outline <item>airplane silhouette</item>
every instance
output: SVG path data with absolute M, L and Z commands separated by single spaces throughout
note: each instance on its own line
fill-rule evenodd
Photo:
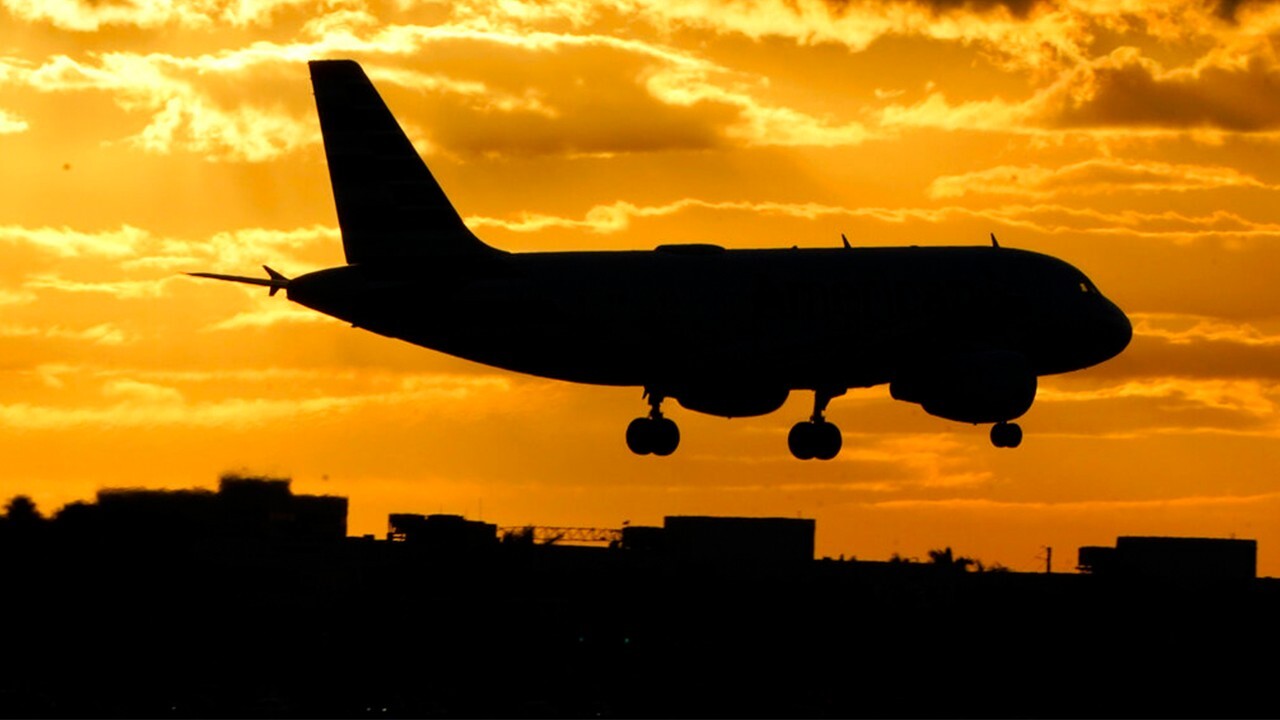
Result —
M 650 411 L 627 426 L 626 443 L 635 454 L 670 455 L 679 444 L 679 429 L 660 409 L 668 397 L 690 410 L 725 417 L 759 416 L 779 409 L 793 390 L 814 391 L 813 413 L 790 430 L 788 446 L 797 459 L 832 459 L 843 445 L 840 430 L 823 416 L 830 401 L 854 388 L 888 384 L 892 398 L 919 404 L 931 415 L 972 424 L 994 423 L 989 437 L 996 447 L 1018 447 L 1023 437 L 1016 420 L 1032 406 L 1039 376 L 1083 369 L 1118 355 L 1132 338 L 1130 321 L 1080 270 L 1059 259 L 1027 251 L 992 246 L 859 248 L 802 249 L 730 250 L 711 244 L 662 245 L 651 251 L 507 253 L 485 244 L 468 229 L 359 65 L 352 60 L 311 61 L 309 65 L 347 264 L 290 279 L 267 267 L 268 279 L 204 273 L 192 275 L 286 290 L 287 299 L 373 332 L 488 365 L 563 381 L 643 388 Z

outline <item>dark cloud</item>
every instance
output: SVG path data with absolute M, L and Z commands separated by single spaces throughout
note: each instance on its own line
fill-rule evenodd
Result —
M 1215 14 L 1222 18 L 1231 20 L 1235 19 L 1236 13 L 1239 7 L 1249 1 L 1247 0 L 1221 0 L 1217 5 L 1215 9 Z
M 900 4 L 919 7 L 939 13 L 960 10 L 983 14 L 1002 8 L 1008 11 L 1010 15 L 1020 18 L 1026 17 L 1035 6 L 1041 4 L 1041 0 L 911 0 Z M 837 12 L 847 11 L 850 7 L 865 3 L 861 0 L 826 0 L 827 4 Z
M 1238 14 L 1241 8 L 1248 7 L 1256 7 L 1274 4 L 1273 0 L 1219 0 L 1214 8 L 1214 13 L 1220 18 L 1233 21 L 1238 19 Z
M 1280 69 L 1262 58 L 1252 58 L 1242 67 L 1208 67 L 1197 71 L 1162 72 L 1156 64 L 1143 59 L 1131 50 L 1117 52 L 1102 62 L 1079 71 L 1074 78 L 1046 96 L 1048 124 L 1064 128 L 1109 127 L 1149 127 L 1173 129 L 1211 129 L 1239 132 L 1259 132 L 1280 128 Z

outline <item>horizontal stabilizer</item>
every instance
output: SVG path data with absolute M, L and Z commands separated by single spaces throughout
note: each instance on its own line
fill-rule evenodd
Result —
M 204 273 L 200 272 L 186 273 L 190 276 L 213 279 L 267 287 L 270 288 L 269 296 L 274 296 L 279 290 L 288 288 L 289 279 L 280 273 L 264 265 L 263 267 L 269 277 L 265 279 L 212 273 Z

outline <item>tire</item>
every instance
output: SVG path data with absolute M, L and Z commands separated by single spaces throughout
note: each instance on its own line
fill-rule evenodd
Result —
M 626 442 L 629 449 L 637 455 L 647 455 L 653 452 L 653 434 L 652 422 L 649 418 L 641 417 L 633 420 L 628 426 L 626 432 Z
M 819 460 L 831 460 L 839 454 L 843 441 L 842 434 L 837 426 L 828 422 L 823 422 L 813 425 L 814 451 L 814 457 Z
M 990 436 L 992 444 L 996 447 L 1001 448 L 1016 448 L 1021 444 L 1023 435 L 1021 428 L 1015 423 L 998 423 L 992 427 Z
M 814 423 L 803 421 L 794 425 L 788 435 L 788 446 L 793 456 L 801 460 L 813 459 L 816 455 L 815 451 L 817 443 L 815 441 Z
M 669 456 L 677 449 L 680 439 L 678 427 L 670 418 L 659 418 L 650 421 L 650 449 L 653 454 L 659 456 Z

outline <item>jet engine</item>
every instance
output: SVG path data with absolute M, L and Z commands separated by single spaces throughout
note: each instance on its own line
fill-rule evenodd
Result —
M 782 386 L 762 387 L 757 385 L 731 386 L 698 386 L 691 389 L 684 389 L 674 395 L 681 406 L 692 411 L 728 418 L 750 417 L 768 414 L 780 408 L 788 398 L 789 390 Z
M 972 423 L 1003 423 L 1021 416 L 1032 406 L 1037 388 L 1037 378 L 1025 357 L 1017 352 L 993 351 L 962 356 L 949 361 L 918 369 L 890 382 L 890 394 L 895 399 L 920 404 L 929 414 L 951 420 Z

